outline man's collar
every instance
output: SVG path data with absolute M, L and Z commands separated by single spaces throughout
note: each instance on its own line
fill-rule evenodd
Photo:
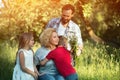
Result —
M 59 18 L 58 19 L 56 22 L 58 25 L 61 21 L 61 17 Z M 68 27 L 71 27 L 72 26 L 71 21 L 72 23 L 71 19 L 68 24 Z
M 72 25 L 71 21 L 72 23 L 71 19 L 68 24 L 69 29 Z

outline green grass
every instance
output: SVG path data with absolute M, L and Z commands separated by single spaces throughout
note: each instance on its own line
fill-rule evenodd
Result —
M 120 77 L 119 67 L 120 67 L 119 63 L 120 59 L 119 60 L 120 56 L 120 51 L 119 49 L 111 48 L 112 47 L 98 44 L 94 44 L 89 42 L 85 42 L 83 53 L 83 55 L 82 53 L 78 59 L 76 59 L 77 63 L 76 68 L 79 75 L 79 80 L 120 80 L 120 79 L 119 75 Z M 109 52 L 108 49 L 109 50 L 110 48 L 113 53 L 107 53 Z M 115 54 L 118 55 L 117 57 L 113 54 L 117 53 Z M 109 49 L 107 48 L 109 47 Z
M 11 80 L 12 76 L 13 69 L 15 60 L 16 48 L 17 47 L 11 47 L 5 42 L 6 43 L 1 43 L 0 46 L 0 80 Z
M 75 67 L 77 71 L 79 78 L 79 80 L 120 80 L 120 73 L 119 69 L 120 65 L 120 49 L 116 49 L 109 46 L 102 45 L 98 44 L 95 44 L 87 41 L 85 42 L 84 43 L 84 49 L 82 53 L 76 60 L 76 65 Z M 1 43 L 0 46 L 0 80 L 12 80 L 12 74 L 14 66 L 16 52 L 17 50 L 17 45 L 13 44 L 12 47 L 8 44 L 10 43 L 4 42 L 6 43 Z M 34 51 L 39 47 L 37 46 L 35 46 L 34 49 Z

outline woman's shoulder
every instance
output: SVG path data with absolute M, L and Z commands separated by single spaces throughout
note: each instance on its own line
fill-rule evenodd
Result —
M 38 52 L 46 50 L 46 48 L 42 46 L 40 47 L 35 51 Z
M 50 51 L 46 48 L 42 46 L 40 47 L 36 50 L 35 54 L 44 53 L 42 52 L 46 52 Z

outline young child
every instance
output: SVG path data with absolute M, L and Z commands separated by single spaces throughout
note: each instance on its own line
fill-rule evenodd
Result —
M 60 36 L 59 39 L 58 47 L 50 52 L 46 57 L 47 58 L 43 59 L 44 60 L 39 63 L 42 65 L 44 65 L 47 61 L 52 59 L 55 63 L 56 66 L 59 72 L 63 77 L 64 75 L 65 80 L 78 80 L 78 78 L 77 74 L 75 70 L 71 64 L 71 59 L 70 52 L 66 49 L 67 43 L 67 38 L 66 38 L 62 36 Z
M 36 80 L 39 74 L 35 66 L 34 67 L 33 56 L 33 50 L 31 48 L 34 44 L 34 38 L 32 34 L 33 33 L 24 33 L 20 36 L 19 40 L 19 44 L 18 49 L 16 56 L 16 64 L 14 68 L 13 75 L 13 79 L 11 80 Z

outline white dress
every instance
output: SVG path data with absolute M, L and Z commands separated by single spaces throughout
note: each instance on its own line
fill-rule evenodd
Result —
M 34 71 L 33 60 L 33 52 L 34 51 L 30 50 L 21 49 L 18 51 L 17 57 L 16 64 L 14 68 L 13 75 L 13 79 L 11 80 L 35 80 L 33 76 L 29 74 L 22 71 L 20 67 L 19 55 L 18 54 L 20 54 L 20 53 L 22 50 L 24 55 L 25 61 L 25 67 L 32 71 Z

